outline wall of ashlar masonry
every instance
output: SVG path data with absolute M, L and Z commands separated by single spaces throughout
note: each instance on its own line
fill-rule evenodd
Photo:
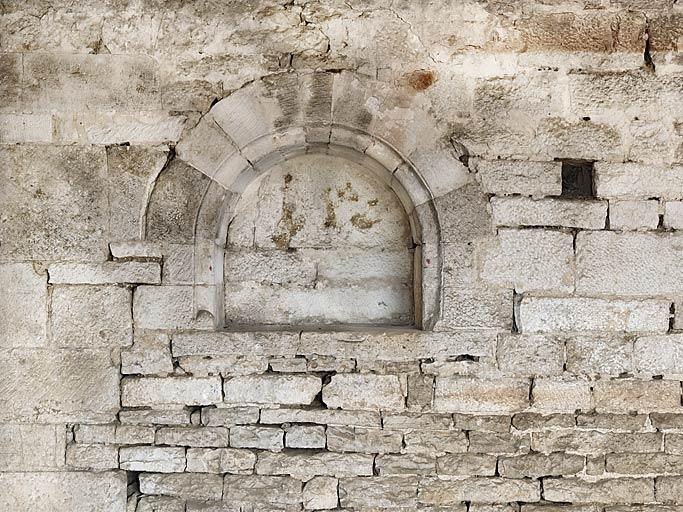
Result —
M 0 510 L 24 512 L 265 512 L 305 510 L 467 512 L 676 512 L 683 509 L 683 234 L 683 10 L 676 0 L 361 2 L 153 2 L 99 1 L 74 3 L 30 1 L 0 3 L 0 487 Z M 309 293 L 324 313 L 327 299 L 338 316 L 300 313 Z

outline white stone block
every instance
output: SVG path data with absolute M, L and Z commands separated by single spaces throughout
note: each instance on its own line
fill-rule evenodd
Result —
M 397 375 L 351 374 L 339 374 L 332 376 L 331 382 L 323 388 L 323 402 L 330 408 L 336 408 L 362 410 L 401 410 L 405 408 L 405 390 Z
M 123 262 L 105 262 L 97 264 L 89 263 L 56 263 L 48 266 L 49 282 L 53 284 L 115 284 L 122 283 L 145 284 L 159 284 L 161 280 L 161 265 L 157 262 L 142 262 L 127 261 Z
M 121 447 L 119 453 L 121 469 L 131 471 L 165 473 L 184 472 L 186 464 L 185 448 L 179 447 L 137 446 Z
M 321 381 L 319 377 L 312 375 L 272 375 L 240 376 L 225 380 L 224 388 L 225 402 L 233 404 L 310 404 L 321 389 Z
M 123 406 L 130 407 L 153 406 L 157 407 L 187 405 L 207 405 L 219 403 L 222 399 L 221 384 L 220 377 L 195 378 L 190 377 L 127 377 L 122 380 L 121 402 Z
M 657 228 L 659 221 L 659 201 L 655 200 L 609 200 L 609 213 L 610 229 L 615 230 L 651 230 Z
M 490 201 L 493 221 L 496 225 L 513 227 L 522 226 L 540 226 L 563 227 L 586 229 L 604 229 L 607 215 L 607 201 L 587 201 L 555 199 L 535 199 L 524 197 L 492 197 Z
M 47 295 L 46 276 L 39 274 L 31 263 L 0 264 L 0 287 L 2 294 L 0 301 L 0 348 L 29 347 L 41 347 L 46 343 L 47 315 Z

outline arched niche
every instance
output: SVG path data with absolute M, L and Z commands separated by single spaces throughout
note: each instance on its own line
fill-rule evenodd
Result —
M 223 262 L 229 227 L 237 211 L 240 199 L 249 186 L 278 165 L 306 155 L 316 155 L 350 162 L 392 190 L 407 215 L 414 249 L 413 276 L 414 328 L 431 329 L 441 315 L 442 262 L 439 221 L 434 202 L 436 198 L 464 185 L 467 181 L 467 170 L 458 159 L 451 143 L 442 133 L 425 97 L 405 87 L 392 87 L 353 73 L 309 72 L 305 73 L 286 73 L 265 77 L 246 86 L 215 104 L 196 126 L 185 133 L 176 148 L 176 158 L 210 178 L 196 213 L 194 226 L 195 308 L 197 313 L 207 312 L 213 317 L 215 329 L 225 328 L 224 311 L 224 273 Z

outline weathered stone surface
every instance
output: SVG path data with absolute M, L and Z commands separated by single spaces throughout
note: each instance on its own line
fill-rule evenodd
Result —
M 652 453 L 650 454 L 608 454 L 606 458 L 606 470 L 611 473 L 626 475 L 644 475 L 656 473 L 680 473 L 681 464 L 683 464 L 683 456 L 676 454 Z
M 135 289 L 133 304 L 133 315 L 136 327 L 144 329 L 180 329 L 190 327 L 195 321 L 194 302 L 194 291 L 192 286 L 140 286 Z
M 259 419 L 259 409 L 256 407 L 233 407 L 229 408 L 207 408 L 203 409 L 201 414 L 202 424 L 210 426 L 228 426 L 242 424 L 256 423 Z
M 494 476 L 496 473 L 496 455 L 469 453 L 464 453 L 462 454 L 451 454 L 438 458 L 436 468 L 440 475 L 467 476 Z
M 680 235 L 674 234 L 627 233 L 621 234 L 605 232 L 586 232 L 577 234 L 577 292 L 589 294 L 611 294 L 646 296 L 680 294 L 683 290 L 683 272 L 678 264 L 682 252 Z
M 91 284 L 95 285 L 124 283 L 147 284 L 159 284 L 161 279 L 161 268 L 158 262 L 145 262 L 126 261 L 122 262 L 106 262 L 97 264 L 59 263 L 48 266 L 49 280 L 50 284 Z
M 157 430 L 155 440 L 156 444 L 175 446 L 208 447 L 227 447 L 229 444 L 229 430 L 224 427 L 202 427 L 176 427 L 160 428 Z
M 678 374 L 683 373 L 683 337 L 679 334 L 668 334 L 670 335 L 650 336 L 646 336 L 638 337 L 634 344 L 634 352 L 635 368 L 640 372 L 651 375 L 674 374 Z
M 351 411 L 328 409 L 301 409 L 280 408 L 276 409 L 265 409 L 261 411 L 260 419 L 260 423 L 266 424 L 301 423 L 310 423 L 326 425 L 351 426 L 364 427 L 381 427 L 381 420 L 379 412 L 375 411 Z
M 516 432 L 507 433 L 509 432 L 494 433 L 471 431 L 468 436 L 469 442 L 468 451 L 476 453 L 511 454 L 529 452 L 530 438 L 528 434 L 520 434 Z
M 224 402 L 231 404 L 310 404 L 320 391 L 322 384 L 320 378 L 312 375 L 262 375 L 260 376 L 243 376 L 226 379 L 224 386 Z
M 320 449 L 325 448 L 326 442 L 325 427 L 321 426 L 293 425 L 285 429 L 285 446 L 289 448 L 315 448 Z
M 631 163 L 606 163 L 600 162 L 595 164 L 595 179 L 596 193 L 598 197 L 633 198 L 647 199 L 653 197 L 660 197 L 666 199 L 683 199 L 683 165 L 663 166 L 656 166 Z
M 402 447 L 403 437 L 401 433 L 388 430 L 371 429 L 347 427 L 327 427 L 327 448 L 331 451 L 368 453 L 396 453 L 400 452 Z
M 532 449 L 543 453 L 562 452 L 570 452 L 589 455 L 599 453 L 607 453 L 611 452 L 618 453 L 643 453 L 656 452 L 662 441 L 662 436 L 658 433 L 642 433 L 602 432 L 595 430 L 560 430 L 532 433 Z
M 680 503 L 681 490 L 683 486 L 683 478 L 679 476 L 664 476 L 662 477 L 658 477 L 655 481 L 655 493 L 657 500 L 666 503 Z
M 471 413 L 504 413 L 515 412 L 528 406 L 529 381 L 518 379 L 479 380 L 474 378 L 456 377 L 449 378 L 443 377 L 437 377 L 435 390 L 434 407 L 437 411 Z
M 97 473 L 75 472 L 45 473 L 9 473 L 0 473 L 0 505 L 6 510 L 29 510 L 37 512 L 53 512 L 57 510 L 68 510 L 76 512 L 124 512 L 126 505 L 126 478 L 123 472 L 101 472 Z
M 416 500 L 418 481 L 415 477 L 405 476 L 393 476 L 389 477 L 343 478 L 339 482 L 339 499 L 342 507 L 357 508 L 394 508 L 403 506 L 416 507 Z
M 652 230 L 657 228 L 659 221 L 659 202 L 655 200 L 610 200 L 609 205 L 609 225 L 611 230 Z
M 584 503 L 646 503 L 654 501 L 654 480 L 645 478 L 641 479 L 628 478 L 608 479 L 591 482 L 575 478 L 549 478 L 544 481 L 544 496 L 549 501 Z
M 0 193 L 0 201 L 3 205 L 3 221 L 0 225 L 0 260 L 16 259 L 77 260 L 101 261 L 106 257 L 105 229 L 107 224 L 106 165 L 104 149 L 86 146 L 11 145 L 0 148 L 0 176 L 6 184 Z
M 607 202 L 598 201 L 584 201 L 553 199 L 533 199 L 521 197 L 492 197 L 491 202 L 493 222 L 497 225 L 513 227 L 522 226 L 547 226 L 568 227 L 586 229 L 604 229 L 607 215 Z
M 301 453 L 276 453 L 260 452 L 256 466 L 256 473 L 264 475 L 291 475 L 297 478 L 307 479 L 317 475 L 341 477 L 356 476 L 368 476 L 373 474 L 373 456 L 364 454 L 345 454 L 329 452 Z
M 393 375 L 347 374 L 339 374 L 333 376 L 329 384 L 323 386 L 323 402 L 330 408 L 369 410 L 402 410 L 405 406 L 404 391 L 398 377 Z
M 0 316 L 3 320 L 0 324 L 0 348 L 31 347 L 39 347 L 45 345 L 47 333 L 47 296 L 46 277 L 40 275 L 31 263 L 13 263 L 9 264 L 0 264 L 0 287 L 8 297 L 13 299 L 0 301 Z
M 664 203 L 664 216 L 663 221 L 664 227 L 679 230 L 683 229 L 683 201 L 668 201 Z
M 566 341 L 566 369 L 574 374 L 595 375 L 611 375 L 616 376 L 634 371 L 634 342 L 631 336 L 587 333 L 570 337 Z
M 113 445 L 95 444 L 78 444 L 72 443 L 67 446 L 66 453 L 66 465 L 73 469 L 96 471 L 112 469 L 118 469 L 119 465 L 118 454 L 118 447 Z
M 589 382 L 580 380 L 564 380 L 553 378 L 534 379 L 531 394 L 533 408 L 542 412 L 573 412 L 579 409 L 590 409 L 593 403 L 590 384 Z
M 404 434 L 405 453 L 426 454 L 430 454 L 435 455 L 449 453 L 461 453 L 467 451 L 468 445 L 467 435 L 464 431 L 456 430 L 424 430 L 418 429 Z
M 127 377 L 122 380 L 121 401 L 124 406 L 136 407 L 145 406 L 184 405 L 206 405 L 222 402 L 221 381 L 219 377 L 196 378 L 188 377 L 167 378 L 143 377 Z
M 427 475 L 436 473 L 436 467 L 437 459 L 435 455 L 410 454 L 401 455 L 389 454 L 383 454 L 377 456 L 375 460 L 375 466 L 379 476 L 404 475 Z
M 599 381 L 594 384 L 595 407 L 598 412 L 630 412 L 634 411 L 643 412 L 657 411 L 678 408 L 681 404 L 681 389 L 679 383 L 675 381 L 661 381 L 613 380 L 611 381 Z
M 561 194 L 561 162 L 541 162 L 514 160 L 484 160 L 478 159 L 470 159 L 470 164 L 477 172 L 485 192 L 498 195 L 509 195 L 518 194 L 534 196 L 556 196 Z
M 107 422 L 113 420 L 119 408 L 119 380 L 118 365 L 112 361 L 108 352 L 85 350 L 47 350 L 0 352 L 0 364 L 5 369 L 3 383 L 0 387 L 0 421 L 73 422 Z M 19 402 L 16 397 L 23 397 Z
M 666 332 L 669 327 L 669 312 L 670 302 L 663 300 L 649 300 L 633 301 L 580 298 L 562 298 L 524 297 L 520 303 L 518 325 L 522 332 L 608 331 L 644 332 Z
M 442 315 L 442 319 L 437 328 L 441 330 L 472 328 L 494 328 L 509 329 L 511 325 L 511 317 L 509 313 L 512 308 L 512 290 L 490 286 L 478 286 L 476 287 L 450 287 L 443 289 L 445 304 Z
M 215 501 L 220 500 L 223 493 L 223 478 L 217 475 L 205 474 L 176 474 L 142 473 L 139 478 L 140 486 L 140 491 L 145 494 L 152 494 L 183 498 L 192 500 L 209 501 Z
M 284 443 L 284 430 L 272 427 L 250 426 L 235 426 L 230 429 L 230 446 L 240 448 L 255 448 L 276 451 L 282 450 Z
M 501 370 L 509 374 L 524 376 L 551 375 L 560 375 L 564 368 L 564 342 L 556 337 L 540 335 L 520 335 L 516 334 L 508 335 L 499 335 L 497 354 L 498 365 Z
M 112 286 L 56 286 L 52 292 L 52 331 L 53 337 L 58 346 L 72 348 L 100 348 L 104 349 L 119 346 L 129 346 L 132 342 L 131 293 L 129 289 Z
M 151 426 L 135 425 L 117 425 L 115 433 L 115 443 L 122 445 L 131 444 L 129 445 L 140 444 L 153 444 L 155 436 L 155 428 Z
M 500 229 L 497 238 L 486 247 L 480 257 L 479 272 L 482 279 L 504 286 L 513 286 L 517 292 L 552 290 L 558 292 L 571 292 L 573 288 L 573 240 L 571 235 L 564 233 L 534 229 L 535 230 L 522 230 Z
M 0 471 L 37 471 L 54 470 L 64 465 L 64 457 L 66 434 L 65 430 L 60 426 L 46 425 L 0 425 Z
M 291 508 L 295 506 L 300 507 L 302 502 L 302 485 L 300 481 L 290 477 L 262 476 L 247 476 L 227 475 L 224 480 L 223 500 L 228 503 L 243 506 L 275 507 L 281 509 Z
M 333 509 L 337 507 L 338 499 L 337 491 L 338 483 L 337 479 L 329 477 L 315 477 L 305 483 L 303 490 L 303 505 L 305 510 L 318 510 Z
M 136 410 L 122 410 L 119 414 L 119 419 L 123 424 L 144 425 L 164 424 L 165 425 L 185 425 L 190 423 L 190 412 L 187 410 L 168 410 L 138 409 Z
M 87 444 L 115 444 L 115 437 L 116 425 L 112 423 L 103 425 L 83 424 L 75 426 L 73 431 L 75 442 Z
M 188 472 L 205 473 L 217 473 L 246 474 L 251 473 L 256 462 L 256 456 L 252 451 L 227 448 L 212 449 L 204 448 L 189 448 L 187 451 L 187 465 L 186 469 Z
M 137 504 L 136 512 L 185 512 L 185 503 L 180 499 L 162 496 L 141 496 Z
M 173 364 L 170 349 L 170 343 L 168 335 L 162 333 L 150 332 L 135 333 L 133 346 L 121 351 L 121 374 L 165 375 L 173 373 Z
M 420 481 L 418 499 L 419 503 L 441 506 L 456 504 L 462 501 L 491 502 L 505 502 L 514 501 L 535 502 L 540 500 L 540 487 L 539 482 L 528 479 L 506 479 L 494 477 L 489 478 L 483 477 L 474 477 L 461 480 L 440 480 L 432 479 Z
M 579 473 L 584 469 L 585 460 L 582 455 L 568 454 L 558 452 L 545 455 L 536 453 L 523 455 L 516 457 L 502 457 L 499 463 L 499 470 L 502 477 L 519 478 L 530 477 L 535 478 L 558 475 L 571 475 Z

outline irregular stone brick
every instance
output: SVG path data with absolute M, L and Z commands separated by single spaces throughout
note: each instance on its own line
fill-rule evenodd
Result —
M 127 490 L 125 473 L 108 471 L 95 473 L 80 472 L 16 473 L 0 473 L 0 507 L 5 510 L 30 510 L 34 512 L 53 512 L 57 510 L 67 510 L 75 512 L 123 512 L 126 506 Z
M 439 411 L 470 413 L 504 413 L 515 412 L 528 406 L 529 382 L 525 380 L 508 379 L 488 380 L 459 377 L 448 378 L 439 376 L 436 381 L 434 404 L 435 409 Z
M 586 481 L 579 478 L 549 478 L 544 480 L 544 496 L 546 500 L 551 501 L 582 503 L 603 503 L 607 504 L 618 503 L 647 503 L 655 500 L 653 479 L 622 478 L 599 480 L 595 482 Z
M 64 465 L 64 458 L 66 433 L 63 427 L 50 425 L 0 425 L 0 471 L 37 471 L 54 470 Z
M 337 491 L 338 483 L 337 479 L 329 477 L 321 477 L 314 477 L 305 484 L 303 490 L 303 505 L 305 510 L 320 510 L 333 509 L 337 507 L 338 499 Z
M 560 375 L 564 369 L 564 342 L 556 337 L 539 335 L 504 334 L 499 336 L 497 355 L 498 364 L 500 369 L 508 374 L 523 376 L 552 375 Z
M 657 228 L 659 221 L 659 202 L 656 200 L 609 200 L 609 221 L 610 229 L 615 230 L 652 230 Z
M 495 502 L 509 502 L 513 501 L 536 502 L 540 500 L 540 482 L 527 479 L 506 479 L 494 477 L 473 477 L 460 480 L 447 480 L 425 479 L 420 482 L 418 497 L 418 503 L 440 506 L 458 504 L 462 501 L 471 501 L 488 503 Z
M 649 415 L 653 427 L 660 430 L 683 429 L 683 414 L 673 413 L 668 413 L 654 412 Z
M 494 432 L 509 432 L 511 424 L 511 417 L 503 415 L 459 414 L 455 413 L 453 417 L 454 424 L 457 429 L 466 430 L 472 430 Z
M 567 292 L 573 291 L 573 239 L 571 235 L 553 231 L 500 229 L 496 238 L 483 249 L 480 259 L 479 273 L 482 279 L 502 286 L 511 286 L 518 292 L 540 291 Z
M 73 430 L 75 441 L 79 443 L 88 444 L 115 444 L 115 434 L 116 424 L 101 425 L 89 425 L 76 425 Z
M 582 201 L 555 199 L 534 199 L 523 197 L 493 197 L 490 201 L 492 209 L 493 222 L 499 226 L 517 227 L 522 226 L 546 226 L 567 227 L 583 229 L 604 229 L 607 216 L 607 203 L 603 201 Z
M 342 507 L 357 508 L 376 508 L 416 507 L 416 500 L 418 481 L 415 477 L 405 476 L 393 476 L 388 477 L 342 478 L 339 482 L 339 499 Z
M 589 455 L 599 453 L 640 453 L 657 452 L 661 446 L 662 438 L 660 433 L 637 433 L 603 432 L 592 430 L 558 430 L 558 431 L 533 432 L 531 446 L 532 450 L 545 453 L 558 452 L 569 452 Z
M 170 377 L 166 378 L 146 377 L 127 377 L 122 380 L 121 403 L 127 407 L 178 405 L 206 405 L 222 402 L 221 381 L 220 377 L 195 378 L 191 377 Z
M 194 291 L 192 286 L 152 286 L 142 285 L 135 289 L 133 304 L 133 315 L 137 327 L 144 329 L 179 329 L 188 328 L 195 324 L 194 307 Z
M 67 446 L 66 453 L 66 465 L 75 469 L 94 471 L 99 471 L 111 469 L 118 469 L 119 465 L 118 456 L 118 447 L 113 445 L 93 444 L 78 444 L 72 443 Z
M 683 463 L 683 456 L 661 453 L 650 453 L 646 454 L 607 454 L 606 461 L 606 470 L 611 473 L 626 475 L 640 475 L 669 473 L 679 473 Z
M 591 409 L 593 402 L 590 383 L 586 381 L 576 380 L 564 380 L 549 378 L 534 379 L 532 390 L 532 404 L 533 408 L 544 413 L 553 412 L 573 412 L 579 409 Z
M 683 489 L 683 477 L 679 476 L 662 476 L 655 479 L 655 492 L 657 500 L 664 503 L 673 503 L 675 504 L 680 503 L 682 494 L 680 493 Z
M 461 454 L 450 454 L 438 458 L 436 466 L 437 470 L 440 475 L 468 476 L 494 476 L 496 473 L 496 455 L 472 453 L 463 453 Z
M 159 284 L 161 280 L 161 265 L 156 262 L 143 262 L 128 261 L 124 262 L 84 263 L 58 263 L 48 266 L 49 280 L 50 284 L 83 284 L 98 285 L 124 283 L 147 284 Z
M 271 476 L 260 476 L 250 475 L 246 476 L 226 475 L 224 482 L 223 500 L 228 503 L 243 506 L 273 507 L 277 509 L 281 509 L 296 505 L 300 507 L 303 501 L 302 492 L 302 483 L 294 478 Z
M 566 355 L 567 359 L 566 368 L 571 373 L 582 375 L 612 375 L 617 376 L 634 371 L 633 362 L 633 338 L 629 336 L 592 333 L 573 336 L 566 340 Z
M 0 287 L 12 300 L 6 300 L 0 301 L 0 317 L 4 320 L 0 324 L 0 348 L 31 347 L 42 347 L 46 342 L 47 314 L 47 293 L 46 278 L 38 274 L 31 263 L 0 264 Z
M 427 475 L 436 473 L 436 457 L 431 455 L 409 454 L 401 455 L 383 454 L 377 456 L 375 460 L 375 466 L 379 476 L 404 475 Z
M 177 474 L 142 473 L 139 477 L 140 487 L 140 491 L 145 494 L 152 494 L 183 498 L 189 500 L 212 501 L 216 501 L 221 499 L 223 492 L 223 479 L 221 476 L 208 474 Z
M 319 426 L 293 425 L 285 429 L 285 445 L 289 448 L 306 448 L 310 449 L 315 448 L 325 448 L 326 442 L 325 427 Z
M 59 346 L 74 348 L 107 348 L 119 346 L 128 346 L 132 344 L 133 329 L 131 314 L 131 293 L 129 289 L 112 286 L 59 286 L 53 288 L 52 299 L 52 330 L 54 339 Z
M 402 410 L 405 406 L 404 390 L 398 377 L 394 375 L 348 374 L 338 374 L 333 376 L 330 383 L 323 387 L 323 401 L 329 408 L 335 408 L 369 410 Z
M 451 428 L 453 425 L 453 419 L 451 415 L 443 414 L 384 414 L 382 420 L 382 426 L 389 430 L 442 430 Z
M 115 435 L 115 444 L 153 444 L 155 436 L 155 428 L 150 426 L 126 425 L 117 425 Z
M 679 230 L 683 229 L 683 201 L 669 201 L 664 204 L 664 227 L 671 229 Z
M 465 432 L 456 430 L 417 430 L 410 432 L 406 432 L 404 436 L 405 448 L 405 453 L 428 454 L 432 454 L 459 453 L 467 451 L 468 443 L 467 437 Z
M 268 404 L 272 403 L 279 404 L 310 404 L 321 389 L 322 384 L 319 377 L 312 375 L 261 375 L 257 376 L 240 376 L 225 380 L 224 386 L 225 402 L 236 404 Z
M 373 411 L 349 411 L 329 409 L 301 409 L 279 408 L 277 409 L 265 409 L 261 411 L 260 423 L 265 424 L 302 423 L 310 423 L 328 425 L 370 427 L 381 428 L 381 420 L 379 412 Z
M 683 454 L 683 435 L 671 433 L 667 433 L 665 437 L 665 450 L 667 453 L 678 454 Z
M 516 160 L 486 160 L 472 158 L 469 165 L 476 170 L 484 192 L 499 195 L 507 195 L 518 194 L 534 196 L 558 196 L 561 192 L 561 162 L 540 162 Z
M 266 450 L 277 451 L 282 450 L 284 443 L 284 431 L 278 428 L 254 426 L 235 426 L 230 429 L 230 446 L 240 448 L 257 448 Z
M 550 476 L 572 475 L 582 472 L 584 468 L 585 460 L 584 456 L 557 452 L 548 454 L 532 453 L 514 457 L 502 457 L 499 462 L 499 469 L 501 476 L 509 478 L 520 478 L 529 477 L 536 478 Z
M 637 431 L 645 429 L 646 425 L 647 415 L 641 414 L 579 414 L 576 418 L 576 425 L 580 427 L 588 427 L 596 429 Z
M 132 446 L 130 447 L 121 447 L 119 454 L 121 468 L 130 471 L 138 471 L 154 473 L 165 473 L 184 472 L 186 467 L 185 448 L 180 448 L 145 446 Z
M 122 424 L 147 425 L 154 425 L 158 424 L 165 425 L 186 425 L 190 423 L 190 412 L 187 410 L 149 410 L 140 409 L 136 410 L 122 410 L 119 414 L 119 419 Z
M 259 452 L 256 467 L 256 473 L 264 475 L 290 475 L 296 478 L 306 479 L 318 475 L 339 477 L 362 476 L 369 476 L 373 474 L 373 456 L 364 454 L 345 454 L 330 452 L 298 453 L 277 453 Z
M 634 345 L 634 357 L 636 369 L 641 373 L 653 375 L 672 374 L 678 374 L 683 373 L 683 335 L 678 334 L 670 334 L 659 336 L 645 336 L 637 338 Z
M 512 425 L 517 429 L 521 431 L 530 430 L 539 430 L 556 427 L 572 428 L 576 425 L 576 421 L 573 415 L 567 414 L 547 414 L 547 415 L 536 413 L 521 413 L 513 416 L 512 421 Z
M 203 426 L 199 427 L 168 427 L 157 429 L 155 440 L 156 444 L 175 446 L 206 447 L 225 447 L 229 446 L 229 430 L 224 427 L 214 427 Z
M 397 453 L 401 451 L 403 439 L 402 433 L 385 430 L 346 427 L 328 427 L 327 432 L 327 448 L 331 451 L 373 453 Z
M 185 504 L 182 500 L 174 498 L 161 496 L 141 496 L 137 504 L 136 512 L 185 512 Z
M 681 388 L 679 382 L 658 380 L 658 381 L 613 380 L 595 382 L 593 387 L 595 400 L 595 407 L 598 412 L 646 412 L 678 408 L 681 404 Z
M 598 197 L 635 198 L 648 199 L 652 197 L 660 197 L 666 199 L 683 199 L 683 165 L 663 166 L 657 166 L 632 163 L 618 163 L 596 162 L 595 167 L 595 181 L 596 193 Z
M 512 290 L 499 288 L 491 286 L 478 286 L 476 287 L 449 287 L 444 289 L 444 307 L 439 329 L 477 328 L 484 327 L 490 328 L 497 327 L 508 330 L 511 326 Z
M 216 473 L 247 474 L 251 473 L 254 468 L 256 461 L 256 456 L 252 451 L 227 448 L 214 449 L 202 448 L 189 448 L 187 451 L 187 466 L 186 471 L 190 472 L 205 473 Z
M 669 312 L 670 302 L 663 300 L 650 300 L 632 301 L 580 298 L 564 298 L 524 297 L 519 307 L 519 327 L 521 331 L 531 333 L 548 332 L 585 331 L 667 332 L 669 325 Z
M 143 333 L 135 333 L 133 346 L 121 351 L 121 374 L 167 375 L 173 373 L 173 363 L 170 351 L 170 343 L 168 335 L 162 333 L 148 332 Z
M 232 407 L 230 408 L 203 408 L 201 414 L 202 424 L 209 426 L 229 426 L 233 425 L 255 423 L 259 421 L 259 409 L 256 407 Z
M 530 438 L 529 434 L 507 433 L 490 433 L 471 431 L 468 436 L 469 442 L 468 451 L 483 453 L 495 453 L 499 454 L 506 453 L 510 453 L 529 452 Z

